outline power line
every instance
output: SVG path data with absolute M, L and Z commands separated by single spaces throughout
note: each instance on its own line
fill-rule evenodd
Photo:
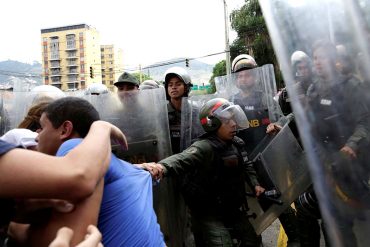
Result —
M 0 75 L 11 76 L 16 77 L 27 78 L 31 77 L 32 78 L 42 78 L 45 76 L 51 77 L 66 76 L 72 75 L 71 73 L 78 76 L 84 75 L 83 76 L 88 78 L 89 74 L 88 72 L 82 73 L 75 72 L 67 73 L 54 74 L 54 75 L 49 73 L 48 75 L 42 74 L 38 74 L 25 72 L 21 72 L 5 70 L 0 70 Z M 143 66 L 141 70 L 143 70 L 160 67 L 184 62 L 184 64 L 187 59 L 189 61 L 204 58 L 223 54 L 227 52 L 225 51 L 221 51 L 223 52 L 219 52 L 205 55 L 196 57 L 187 58 L 183 58 L 175 60 L 164 62 L 158 63 L 144 67 Z M 135 67 L 134 67 L 127 69 L 109 70 L 105 73 L 101 73 L 101 71 L 94 73 L 94 76 L 109 75 L 113 75 L 124 71 L 135 72 L 140 70 L 139 66 Z M 90 65 L 98 65 L 102 66 L 102 64 L 100 63 L 95 63 Z M 112 67 L 117 68 L 117 64 Z M 80 65 L 76 65 L 77 68 Z M 88 65 L 87 68 L 89 67 Z M 56 67 L 55 70 L 57 69 Z M 105 68 L 103 69 L 106 70 Z M 111 78 L 106 78 L 109 79 Z M 105 67 L 105 63 L 104 66 Z

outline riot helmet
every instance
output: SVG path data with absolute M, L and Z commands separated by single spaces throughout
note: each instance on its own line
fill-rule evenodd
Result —
M 65 97 L 65 93 L 60 89 L 57 87 L 50 85 L 41 85 L 34 87 L 30 92 L 30 94 L 32 98 L 32 104 L 36 104 L 40 102 L 46 101 L 50 101 L 64 97 Z
M 305 68 L 301 68 L 297 66 L 307 67 L 306 68 L 306 69 L 309 74 L 310 77 L 311 75 L 312 67 L 312 63 L 311 59 L 305 52 L 301 51 L 295 51 L 291 56 L 291 64 L 293 68 L 295 75 L 296 78 L 305 77 L 307 77 L 306 73 L 304 71 Z
M 255 68 L 258 66 L 254 58 L 251 56 L 247 54 L 242 54 L 234 58 L 234 59 L 232 63 L 232 72 L 235 73 L 245 70 L 247 70 Z
M 173 68 L 169 68 L 165 73 L 165 86 L 166 94 L 167 98 L 169 98 L 168 91 L 168 85 L 169 81 L 173 76 L 177 77 L 184 83 L 185 87 L 185 89 L 183 97 L 187 97 L 193 85 L 191 82 L 191 80 L 190 76 L 186 70 L 180 67 L 171 67 Z
M 227 100 L 223 98 L 215 98 L 210 100 L 203 105 L 200 110 L 199 116 L 200 122 L 205 132 L 212 132 L 216 131 L 221 127 L 222 123 L 227 124 L 232 119 L 236 124 L 238 129 L 245 129 L 249 127 L 249 123 L 247 118 L 245 114 L 239 105 L 235 105 Z
M 140 84 L 139 89 L 141 90 L 152 89 L 159 88 L 159 84 L 154 80 L 146 80 Z
M 85 92 L 85 95 L 94 95 L 107 94 L 109 92 L 107 87 L 105 85 L 98 83 L 93 83 L 89 85 Z

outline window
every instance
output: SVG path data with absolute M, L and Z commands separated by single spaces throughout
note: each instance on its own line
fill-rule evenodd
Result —
M 68 58 L 75 57 L 76 57 L 76 53 L 77 55 L 76 51 L 71 51 L 73 52 L 68 52 L 67 55 Z
M 81 72 L 84 72 L 85 69 L 84 64 L 81 64 L 80 67 Z
M 67 44 L 67 49 L 74 49 L 76 48 L 75 35 L 73 34 L 68 34 L 67 36 L 66 34 Z
M 110 83 L 110 85 L 113 85 L 113 80 L 111 80 Z
M 52 82 L 55 83 L 60 83 L 60 77 L 51 77 Z
M 113 58 L 113 54 L 109 54 L 109 58 Z

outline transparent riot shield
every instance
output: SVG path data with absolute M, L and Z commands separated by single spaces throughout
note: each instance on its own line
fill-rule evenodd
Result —
M 253 161 L 254 167 L 258 175 L 258 179 L 261 186 L 265 188 L 267 192 L 257 199 L 253 195 L 253 190 L 249 188 L 248 204 L 249 208 L 250 221 L 258 234 L 262 233 L 300 194 L 306 190 L 312 182 L 308 174 L 308 169 L 304 153 L 290 129 L 286 124 L 276 136 L 268 136 L 261 142 L 269 142 L 266 146 L 261 143 L 250 156 Z
M 163 88 L 158 89 L 129 92 L 119 95 L 115 94 L 85 95 L 83 97 L 93 104 L 98 111 L 102 120 L 113 123 L 123 131 L 128 141 L 128 151 L 123 151 L 118 147 L 113 146 L 113 151 L 119 158 L 133 163 L 156 162 L 171 155 L 171 148 L 168 121 L 167 108 L 167 102 L 165 96 L 165 92 Z M 154 207 L 166 242 L 168 246 L 182 246 L 185 236 L 187 220 L 185 204 L 178 189 L 177 181 L 172 178 L 166 178 L 158 184 L 153 187 L 154 199 Z
M 31 107 L 36 105 L 41 102 L 50 101 L 60 98 L 65 96 L 63 92 L 57 88 L 51 86 L 43 85 L 36 87 L 30 91 L 16 91 L 5 93 L 3 100 L 4 102 L 4 110 L 8 117 L 7 124 L 5 131 L 15 128 L 21 123 L 27 114 L 28 111 Z
M 274 99 L 277 92 L 273 66 L 270 64 L 264 66 L 242 71 L 229 75 L 215 78 L 215 80 L 217 95 L 227 99 L 235 104 L 240 105 L 244 111 L 250 123 L 250 128 L 242 131 L 237 135 L 246 142 L 247 152 L 251 153 L 254 149 L 266 135 L 266 128 L 270 122 L 276 122 L 283 115 L 279 105 Z
M 10 92 L 4 91 L 5 92 L 0 92 L 1 96 L 0 101 L 0 136 L 1 136 L 6 133 L 6 131 L 10 129 L 9 115 L 6 109 L 6 106 L 4 102 L 4 98 L 7 97 L 7 93 L 9 96 Z
M 180 150 L 184 150 L 188 147 L 193 143 L 194 143 L 199 136 L 205 133 L 200 123 L 199 116 L 199 111 L 204 104 L 209 100 L 218 97 L 215 95 L 197 95 L 186 98 L 183 98 L 182 102 L 181 117 L 181 137 Z
M 370 149 L 369 141 L 370 63 L 370 46 L 369 38 L 370 22 L 369 1 L 355 0 L 303 0 L 299 1 L 283 0 L 278 1 L 266 0 L 260 2 L 280 66 L 282 70 L 304 148 L 308 158 L 309 168 L 322 217 L 325 224 L 331 246 L 370 246 L 370 166 L 367 156 Z M 295 86 L 294 74 L 290 59 L 291 55 L 298 50 L 303 51 L 311 57 L 314 74 L 314 80 L 305 95 L 305 99 L 301 100 Z
M 129 151 L 115 151 L 118 157 L 133 163 L 154 162 L 170 155 L 170 148 L 167 114 L 166 101 L 163 95 L 163 90 L 144 90 L 146 91 L 128 92 L 121 98 L 116 94 L 84 95 L 83 97 L 93 104 L 100 114 L 101 119 L 111 122 L 121 129 L 125 133 L 129 146 Z

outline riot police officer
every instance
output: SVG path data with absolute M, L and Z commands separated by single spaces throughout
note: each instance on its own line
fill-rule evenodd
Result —
M 338 72 L 336 67 L 337 57 L 336 47 L 330 42 L 325 40 L 319 40 L 313 46 L 313 52 L 314 64 L 317 77 L 314 82 L 309 88 L 307 94 L 308 102 L 307 106 L 308 120 L 311 126 L 311 135 L 315 140 L 317 152 L 322 160 L 324 170 L 329 178 L 326 185 L 334 187 L 334 193 L 327 196 L 332 199 L 328 204 L 337 215 L 336 220 L 336 226 L 343 236 L 341 240 L 344 246 L 357 246 L 357 241 L 353 229 L 355 219 L 361 216 L 360 210 L 353 210 L 360 207 L 369 207 L 369 194 L 362 192 L 368 190 L 368 185 L 366 186 L 369 176 L 368 162 L 366 156 L 369 145 L 369 111 L 365 96 L 363 95 L 362 88 L 353 77 L 344 76 Z M 339 129 L 333 127 L 337 122 L 346 127 Z M 345 202 L 342 208 L 335 208 L 335 204 L 342 204 Z
M 321 214 L 318 207 L 318 203 L 312 184 L 306 191 L 299 196 L 295 202 L 296 211 L 301 247 L 320 247 L 320 226 L 318 220 L 321 219 Z M 291 57 L 291 65 L 294 73 L 295 83 L 295 89 L 302 103 L 306 100 L 306 93 L 313 80 L 312 61 L 308 55 L 302 51 L 295 51 Z M 297 139 L 300 141 L 300 138 L 297 127 L 295 123 L 294 116 L 291 106 L 291 101 L 285 87 L 278 93 L 278 101 L 284 114 L 287 115 L 287 119 L 291 120 L 289 126 Z M 273 133 L 279 131 L 287 120 L 283 118 L 276 123 L 271 123 L 267 129 L 267 133 Z
M 246 54 L 242 54 L 235 58 L 232 63 L 232 69 L 233 73 L 236 73 L 236 84 L 240 91 L 239 93 L 231 97 L 231 101 L 241 106 L 248 118 L 251 124 L 251 127 L 245 130 L 240 131 L 237 135 L 247 143 L 247 150 L 250 154 L 254 149 L 262 140 L 266 135 L 267 126 L 268 126 L 270 122 L 268 109 L 265 97 L 268 97 L 262 91 L 256 87 L 257 81 L 257 73 L 256 69 L 258 66 L 254 58 Z M 278 217 L 288 237 L 288 246 L 299 246 L 299 237 L 295 213 L 293 209 L 289 207 Z
M 172 67 L 165 72 L 165 85 L 166 95 L 168 102 L 168 114 L 170 131 L 172 150 L 174 154 L 180 152 L 180 142 L 181 132 L 180 134 L 181 126 L 181 114 L 182 98 L 187 97 L 190 91 L 192 86 L 191 79 L 187 71 L 180 67 Z
M 140 84 L 139 89 L 140 90 L 155 89 L 160 87 L 158 83 L 154 80 L 146 80 L 144 81 Z
M 153 174 L 153 170 L 164 172 L 165 176 L 177 175 L 183 178 L 182 192 L 191 214 L 192 228 L 197 246 L 260 246 L 261 237 L 256 235 L 246 213 L 246 199 L 245 182 L 247 181 L 254 190 L 257 196 L 264 192 L 264 188 L 259 185 L 254 168 L 249 162 L 244 147 L 244 142 L 236 136 L 236 130 L 248 127 L 248 121 L 240 106 L 235 105 L 222 98 L 215 98 L 207 102 L 200 110 L 199 118 L 205 133 L 193 144 L 181 153 L 169 157 L 154 164 L 142 164 L 147 169 Z
M 107 87 L 103 84 L 97 83 L 93 83 L 88 86 L 88 87 L 85 91 L 85 95 L 94 95 L 107 94 L 109 91 Z

